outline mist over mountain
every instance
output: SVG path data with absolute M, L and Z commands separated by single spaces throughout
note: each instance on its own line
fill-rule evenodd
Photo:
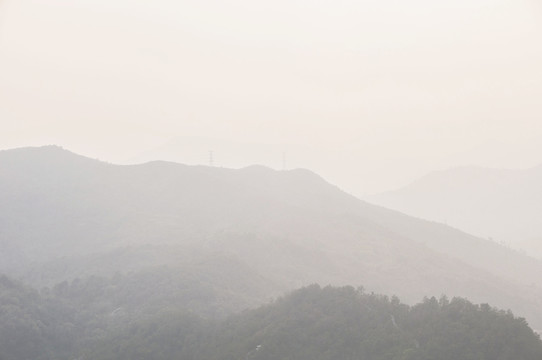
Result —
M 73 0 L 0 0 L 0 360 L 542 360 L 542 169 L 540 154 L 542 150 L 542 4 L 540 0 L 275 1 Z
M 2 127 L 0 143 L 2 149 L 59 142 L 77 153 L 118 163 L 178 138 L 217 138 L 229 143 L 255 145 L 242 153 L 195 147 L 192 153 L 174 161 L 207 164 L 207 151 L 216 150 L 216 165 L 236 167 L 258 162 L 281 170 L 281 152 L 255 144 L 289 144 L 310 148 L 310 154 L 288 151 L 289 167 L 307 167 L 358 196 L 395 189 L 432 170 L 464 164 L 505 167 L 534 166 L 542 149 L 541 107 L 542 11 L 538 0 L 444 0 L 314 2 L 309 0 L 261 2 L 245 0 L 209 5 L 193 1 L 74 0 L 68 3 L 64 0 L 2 0 L 0 20 L 0 116 Z
M 79 156 L 55 146 L 37 148 L 24 148 L 0 152 L 1 271 L 38 286 L 50 286 L 59 282 L 92 275 L 111 276 L 116 273 L 139 272 L 164 266 L 175 271 L 205 275 L 205 282 L 253 306 L 285 291 L 312 283 L 343 285 L 347 284 L 362 285 L 373 291 L 398 295 L 407 302 L 419 301 L 423 296 L 463 296 L 478 302 L 488 302 L 505 309 L 510 308 L 537 326 L 542 323 L 540 311 L 542 263 L 493 243 L 442 225 L 417 219 L 361 201 L 349 195 L 307 170 L 276 171 L 258 165 L 238 170 L 160 162 L 126 166 L 114 165 Z
M 539 220 L 542 216 L 542 165 L 524 170 L 511 170 L 474 167 L 463 167 L 432 173 L 403 188 L 368 198 L 371 202 L 397 210 L 413 216 L 435 221 L 443 222 L 472 234 L 506 244 L 515 248 L 521 249 L 531 256 L 542 258 L 542 225 Z

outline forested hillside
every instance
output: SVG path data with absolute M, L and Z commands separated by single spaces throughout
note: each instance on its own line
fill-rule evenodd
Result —
M 496 310 L 486 304 L 476 305 L 462 298 L 425 298 L 422 302 L 412 306 L 404 305 L 398 298 L 364 292 L 362 288 L 343 287 L 337 288 L 313 285 L 294 292 L 271 305 L 234 317 L 221 325 L 217 334 L 210 339 L 215 348 L 209 347 L 204 354 L 211 359 L 234 359 L 243 358 L 243 354 L 251 359 L 363 359 L 379 360 L 396 359 L 406 360 L 509 359 L 536 359 L 542 356 L 542 344 L 539 337 L 527 325 L 523 319 L 515 318 L 512 313 Z
M 173 287 L 168 294 L 156 294 L 152 284 L 156 279 L 142 277 L 88 278 L 37 291 L 2 275 L 0 279 L 0 358 L 7 360 L 32 359 L 132 360 L 137 359 L 175 360 L 295 359 L 302 360 L 368 359 L 375 360 L 450 360 L 465 359 L 488 360 L 539 360 L 542 356 L 542 341 L 521 318 L 514 317 L 512 313 L 493 309 L 488 304 L 476 305 L 462 298 L 428 298 L 413 306 L 405 305 L 395 297 L 366 293 L 363 289 L 310 286 L 296 291 L 265 306 L 228 317 L 212 316 L 206 309 L 216 307 L 216 292 L 185 282 L 185 288 Z

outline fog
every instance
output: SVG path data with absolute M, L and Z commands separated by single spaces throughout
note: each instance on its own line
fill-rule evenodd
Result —
M 542 360 L 542 261 L 542 41 L 542 7 L 537 1 L 517 0 L 204 1 L 144 0 L 0 0 L 0 358 L 14 360 L 109 360 L 113 359 L 196 360 L 268 360 L 419 359 Z
M 284 151 L 288 168 L 308 168 L 357 196 L 398 188 L 431 171 L 469 164 L 503 168 L 527 168 L 541 163 L 542 130 L 540 97 L 542 93 L 542 11 L 537 1 L 485 0 L 465 1 L 277 1 L 269 2 L 235 1 L 71 1 L 5 0 L 0 15 L 0 148 L 9 148 L 32 145 L 57 144 L 88 156 L 116 163 L 132 162 L 173 141 L 201 139 L 210 149 L 197 148 L 167 155 L 179 162 L 207 164 L 208 150 L 214 150 L 217 166 L 240 167 L 257 162 L 280 170 Z

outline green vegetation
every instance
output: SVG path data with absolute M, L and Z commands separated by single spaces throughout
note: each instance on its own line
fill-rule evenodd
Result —
M 498 311 L 486 305 L 475 305 L 464 299 L 455 298 L 450 301 L 443 297 L 439 300 L 432 298 L 412 307 L 402 304 L 397 298 L 365 293 L 350 287 L 335 288 L 314 285 L 295 292 L 271 305 L 237 316 L 222 324 L 218 334 L 210 343 L 214 345 L 202 358 L 213 359 L 241 359 L 250 353 L 249 359 L 317 359 L 426 360 L 488 359 L 542 359 L 542 344 L 539 338 L 521 318 L 516 318 L 509 312 Z
M 163 274 L 142 273 L 108 278 L 91 277 L 46 288 L 39 292 L 4 276 L 0 277 L 0 360 L 34 359 L 91 359 L 95 360 L 120 359 L 188 359 L 223 360 L 252 359 L 256 360 L 275 359 L 317 360 L 322 359 L 419 360 L 540 360 L 542 356 L 542 342 L 522 318 L 516 318 L 509 312 L 497 310 L 485 304 L 475 305 L 462 298 L 428 298 L 414 306 L 404 305 L 398 298 L 366 293 L 362 289 L 311 286 L 298 290 L 267 305 L 228 316 L 216 315 L 220 298 L 225 294 L 218 289 L 203 289 L 200 284 L 186 280 L 156 282 Z M 200 304 L 196 310 L 191 306 L 194 302 Z

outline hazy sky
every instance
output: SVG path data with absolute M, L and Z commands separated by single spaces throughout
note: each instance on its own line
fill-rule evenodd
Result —
M 309 167 L 340 187 L 358 195 L 391 189 L 433 170 L 467 164 L 501 167 L 530 167 L 542 162 L 542 7 L 537 0 L 276 0 L 272 1 L 92 0 L 4 0 L 0 5 L 0 149 L 54 143 L 84 155 L 121 163 L 173 139 L 215 138 L 232 143 L 272 144 L 270 149 L 287 149 L 290 167 Z M 267 165 L 279 167 L 281 155 L 277 150 L 277 163 Z

